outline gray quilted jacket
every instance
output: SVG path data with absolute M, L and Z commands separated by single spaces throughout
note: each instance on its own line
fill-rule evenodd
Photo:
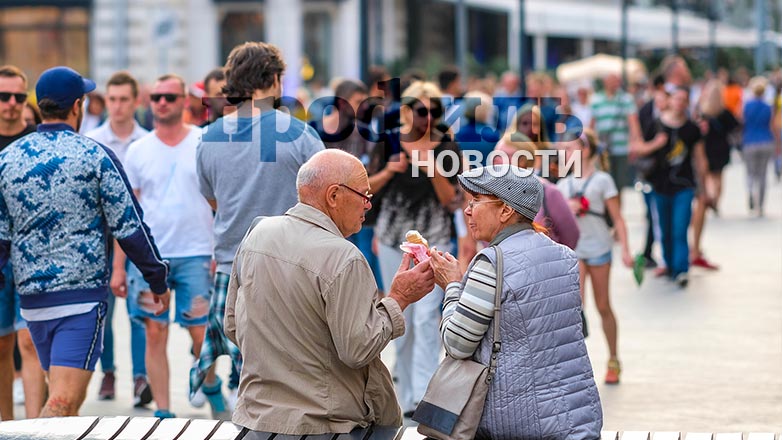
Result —
M 501 349 L 496 376 L 490 387 L 476 438 L 507 439 L 599 439 L 602 426 L 602 409 L 582 331 L 578 262 L 573 251 L 532 230 L 525 230 L 509 236 L 499 244 L 504 256 L 504 281 L 501 312 Z M 491 353 L 493 321 L 475 354 L 477 360 L 488 366 Z M 481 251 L 496 266 L 495 253 L 491 247 Z

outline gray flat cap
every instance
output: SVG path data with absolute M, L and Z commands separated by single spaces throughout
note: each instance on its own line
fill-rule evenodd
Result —
M 523 169 L 509 165 L 494 165 L 467 171 L 458 176 L 460 184 L 469 192 L 478 194 L 493 195 L 512 207 L 516 211 L 528 219 L 533 220 L 541 208 L 543 197 L 543 186 L 536 176 L 529 170 Z

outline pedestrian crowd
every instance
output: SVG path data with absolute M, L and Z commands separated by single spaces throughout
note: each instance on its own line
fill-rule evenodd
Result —
M 142 86 L 129 71 L 115 72 L 98 93 L 98 85 L 64 65 L 46 70 L 33 85 L 19 68 L 0 66 L 0 267 L 0 416 L 13 419 L 13 405 L 23 401 L 27 418 L 77 415 L 98 362 L 102 375 L 97 399 L 114 400 L 117 386 L 130 386 L 137 409 L 154 403 L 155 418 L 176 417 L 170 394 L 169 329 L 172 321 L 189 331 L 191 345 L 171 348 L 192 359 L 189 401 L 195 408 L 209 404 L 214 418 L 231 419 L 251 434 L 320 434 L 399 426 L 403 420 L 433 410 L 422 401 L 445 352 L 449 357 L 498 364 L 475 436 L 479 438 L 511 438 L 526 429 L 544 438 L 599 438 L 603 415 L 584 339 L 590 333 L 582 310 L 594 301 L 609 354 L 603 374 L 605 384 L 620 384 L 619 321 L 611 306 L 609 281 L 615 247 L 622 266 L 638 271 L 648 270 L 686 289 L 691 267 L 718 270 L 701 245 L 708 213 L 719 216 L 723 169 L 738 155 L 746 166 L 749 213 L 763 217 L 769 163 L 780 179 L 782 74 L 750 77 L 743 71 L 719 73 L 694 81 L 683 57 L 667 56 L 646 84 L 623 85 L 620 72 L 592 81 L 562 84 L 543 72 L 463 79 L 458 69 L 447 67 L 432 79 L 414 68 L 395 79 L 382 67 L 371 67 L 368 82 L 335 77 L 328 92 L 301 90 L 298 101 L 283 98 L 284 57 L 274 44 L 246 43 L 235 47 L 224 64 L 193 85 L 172 72 Z M 124 299 L 129 316 L 132 383 L 116 385 L 114 311 Z M 638 195 L 646 202 L 646 243 L 629 243 L 622 199 Z M 427 258 L 417 258 L 399 247 L 413 229 L 427 240 Z M 379 354 L 392 340 L 397 354 L 391 373 L 380 360 Z M 214 363 L 224 354 L 232 359 L 229 378 L 218 377 Z M 502 297 L 501 320 L 495 323 L 495 295 Z

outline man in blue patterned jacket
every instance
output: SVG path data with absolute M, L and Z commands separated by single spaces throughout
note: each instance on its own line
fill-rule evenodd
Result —
M 166 281 L 168 266 L 161 258 L 142 216 L 142 212 L 131 191 L 122 167 L 112 151 L 100 144 L 76 133 L 81 123 L 84 95 L 95 88 L 95 83 L 67 67 L 56 67 L 43 72 L 36 86 L 36 95 L 43 119 L 38 131 L 13 143 L 0 153 L 0 269 L 10 258 L 20 301 L 22 317 L 26 319 L 43 368 L 49 378 L 49 397 L 41 413 L 42 417 L 77 415 L 85 397 L 88 384 L 102 350 L 103 327 L 109 293 L 109 270 L 108 247 L 113 236 L 150 285 L 159 314 L 167 310 L 170 297 Z

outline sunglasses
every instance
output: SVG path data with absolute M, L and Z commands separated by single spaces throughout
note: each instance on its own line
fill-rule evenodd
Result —
M 16 93 L 4 92 L 0 92 L 0 101 L 5 102 L 9 102 L 12 96 L 14 97 L 17 104 L 24 103 L 27 99 L 28 94 L 24 93 Z
M 418 106 L 413 109 L 416 114 L 420 117 L 427 117 L 427 115 L 431 115 L 432 119 L 436 119 L 440 117 L 442 113 L 442 111 L 439 107 L 435 106 L 428 110 L 425 106 Z
M 179 98 L 185 96 L 181 94 L 164 93 L 162 94 L 155 93 L 157 94 L 150 94 L 150 98 L 152 102 L 159 102 L 163 98 L 166 102 L 171 103 L 175 102 Z

